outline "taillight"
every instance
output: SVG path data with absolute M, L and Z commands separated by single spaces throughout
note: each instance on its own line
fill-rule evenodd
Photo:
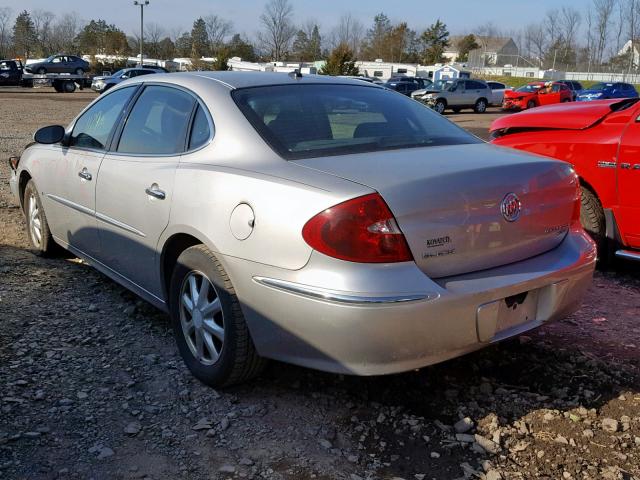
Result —
M 386 263 L 410 261 L 413 259 L 405 238 L 399 228 L 393 215 L 380 195 L 376 193 L 352 199 L 329 208 L 310 219 L 303 228 L 302 233 L 304 240 L 314 249 L 326 255 L 348 261 L 364 263 Z

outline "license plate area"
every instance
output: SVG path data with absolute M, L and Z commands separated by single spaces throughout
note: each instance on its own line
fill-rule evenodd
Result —
M 535 320 L 537 316 L 538 296 L 539 290 L 533 290 L 505 298 L 500 302 L 498 312 L 498 317 L 496 329 L 496 333 L 504 331 L 516 326 Z

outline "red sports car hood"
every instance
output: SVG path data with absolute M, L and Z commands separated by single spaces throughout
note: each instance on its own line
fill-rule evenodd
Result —
M 587 128 L 599 121 L 614 110 L 616 105 L 621 103 L 620 99 L 598 101 L 563 103 L 539 107 L 499 118 L 493 122 L 490 128 L 490 132 L 506 129 L 521 128 L 544 129 L 568 129 L 577 130 Z

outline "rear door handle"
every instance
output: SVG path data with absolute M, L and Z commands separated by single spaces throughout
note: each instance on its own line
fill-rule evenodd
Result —
M 149 187 L 145 189 L 145 193 L 148 195 L 158 199 L 163 200 L 166 198 L 166 193 L 160 189 L 158 185 L 155 183 Z
M 90 181 L 92 180 L 92 176 L 85 167 L 79 173 L 78 171 L 78 176 L 85 180 Z

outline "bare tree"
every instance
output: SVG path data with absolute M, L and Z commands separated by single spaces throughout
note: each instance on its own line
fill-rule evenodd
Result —
M 76 12 L 62 14 L 55 23 L 52 28 L 51 45 L 55 51 L 66 52 L 74 52 L 74 41 L 79 31 L 80 25 L 80 20 Z
M 602 65 L 604 54 L 606 50 L 610 32 L 613 10 L 615 6 L 616 0 L 593 0 L 593 6 L 592 8 L 595 12 L 594 16 L 596 33 L 596 38 L 594 55 L 594 59 L 597 64 Z
M 147 36 L 145 40 L 145 44 L 147 47 L 149 55 L 154 58 L 158 58 L 159 43 L 162 38 L 165 34 L 165 31 L 163 27 L 157 23 L 151 22 L 145 26 L 145 33 Z
M 525 43 L 527 46 L 529 55 L 533 58 L 542 66 L 547 50 L 548 43 L 546 33 L 544 27 L 540 24 L 531 24 L 526 27 L 524 35 Z
M 50 45 L 52 30 L 52 24 L 55 17 L 55 13 L 41 9 L 37 9 L 31 12 L 31 18 L 33 22 L 37 37 L 39 55 L 47 55 L 51 53 L 56 53 L 51 51 L 51 43 Z
M 0 7 L 0 58 L 4 58 L 8 57 L 11 35 L 11 31 L 10 22 L 12 18 L 13 13 L 11 7 Z
M 329 48 L 334 49 L 339 45 L 343 43 L 347 44 L 354 53 L 354 55 L 357 59 L 364 36 L 365 29 L 362 23 L 354 17 L 350 12 L 341 17 L 339 23 L 331 32 L 330 37 Z
M 207 15 L 204 19 L 209 40 L 211 52 L 214 56 L 218 50 L 224 43 L 226 38 L 232 34 L 233 28 L 232 22 L 226 20 L 216 15 Z
M 275 61 L 283 60 L 286 56 L 293 37 L 295 36 L 296 30 L 292 23 L 293 8 L 289 0 L 269 0 L 265 6 L 264 11 L 260 18 L 263 29 L 258 35 L 259 41 L 268 49 L 271 56 Z

